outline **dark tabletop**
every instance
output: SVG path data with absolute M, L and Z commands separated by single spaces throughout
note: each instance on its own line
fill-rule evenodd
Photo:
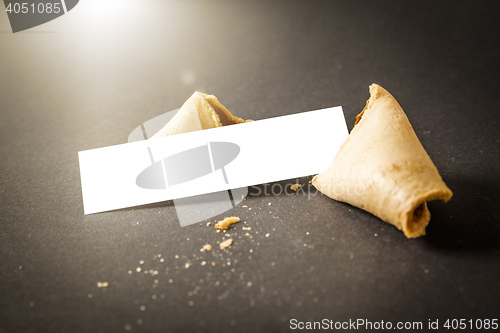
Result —
M 227 332 L 289 331 L 292 318 L 302 322 L 327 319 L 339 322 L 360 319 L 395 323 L 439 321 L 441 328 L 446 319 L 500 319 L 499 134 L 499 6 L 493 1 L 120 1 L 82 1 L 70 12 L 54 21 L 13 35 L 5 11 L 0 17 L 0 332 Z M 223 252 L 216 245 L 223 236 L 206 223 L 180 227 L 173 203 L 168 202 L 84 216 L 77 151 L 125 143 L 134 127 L 164 112 L 178 108 L 196 90 L 214 94 L 235 114 L 243 118 L 260 119 L 341 105 L 350 130 L 368 98 L 368 86 L 375 81 L 384 87 L 401 103 L 417 135 L 454 195 L 450 203 L 430 202 L 432 218 L 425 237 L 409 240 L 397 229 L 364 211 L 317 194 L 308 184 L 310 177 L 298 179 L 304 190 L 294 195 L 249 195 L 241 205 L 224 215 L 237 215 L 243 220 L 229 231 L 235 243 Z M 203 254 L 199 249 L 208 242 L 215 248 Z M 107 287 L 99 288 L 97 282 L 109 282 Z M 302 135 L 299 127 L 289 135 Z M 278 183 L 284 187 L 295 180 Z

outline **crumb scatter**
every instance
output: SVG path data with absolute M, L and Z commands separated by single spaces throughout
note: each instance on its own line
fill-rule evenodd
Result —
M 105 288 L 109 286 L 109 282 L 97 282 L 97 287 L 100 288 Z

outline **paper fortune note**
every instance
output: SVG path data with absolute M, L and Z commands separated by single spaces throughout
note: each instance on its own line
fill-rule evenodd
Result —
M 341 107 L 329 108 L 234 125 L 124 144 L 79 152 L 79 158 L 84 209 L 84 214 L 89 214 L 227 190 L 316 174 L 326 169 L 348 134 L 345 120 Z

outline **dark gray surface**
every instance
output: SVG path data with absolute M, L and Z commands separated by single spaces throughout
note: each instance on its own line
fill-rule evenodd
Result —
M 288 320 L 344 320 L 362 318 L 380 321 L 423 321 L 452 318 L 499 318 L 500 283 L 498 137 L 499 7 L 496 2 L 433 1 L 229 2 L 102 2 L 86 0 L 65 16 L 24 33 L 11 34 L 5 12 L 0 14 L 0 332 L 122 332 L 128 323 L 134 332 L 288 331 Z M 408 241 L 401 232 L 363 211 L 307 191 L 291 196 L 252 196 L 231 213 L 241 217 L 252 229 L 246 237 L 240 222 L 231 232 L 235 242 L 228 251 L 199 252 L 205 242 L 214 245 L 223 238 L 211 227 L 196 225 L 180 228 L 171 202 L 87 216 L 83 215 L 77 151 L 123 143 L 132 129 L 154 116 L 179 107 L 195 89 L 215 94 L 238 117 L 260 119 L 342 104 L 349 128 L 368 97 L 368 86 L 375 81 L 394 94 L 409 117 L 416 132 L 454 196 L 448 204 L 429 203 L 432 218 L 425 237 Z M 109 288 L 97 288 L 97 281 L 109 281 Z M 150 269 L 159 271 L 156 277 L 143 272 Z M 299 127 L 289 135 L 301 135 Z

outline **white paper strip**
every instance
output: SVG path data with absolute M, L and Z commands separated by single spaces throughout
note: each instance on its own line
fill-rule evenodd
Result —
M 348 134 L 347 128 L 341 107 L 330 108 L 200 131 L 79 152 L 79 157 L 84 209 L 84 214 L 89 214 L 197 195 L 311 175 L 321 172 L 328 166 Z M 163 189 L 149 189 L 152 187 L 163 187 Z M 148 168 L 153 171 L 143 171 Z

